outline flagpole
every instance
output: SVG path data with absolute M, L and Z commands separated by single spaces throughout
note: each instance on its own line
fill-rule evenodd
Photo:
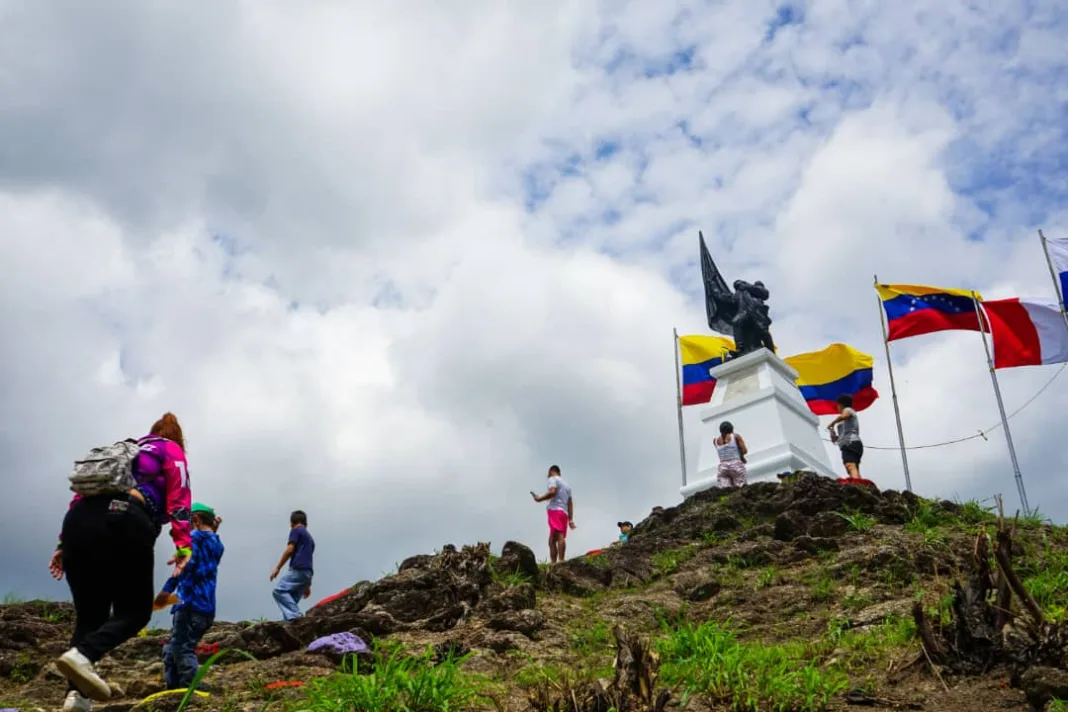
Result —
M 1048 248 L 1047 239 L 1040 228 L 1038 234 L 1040 238 L 1052 280 L 1053 280 L 1061 312 L 1067 328 L 1068 326 L 1068 312 L 1065 307 L 1064 296 L 1061 290 L 1059 282 Z
M 973 302 L 980 325 L 980 335 L 983 343 L 989 369 L 1011 460 L 1022 506 L 1025 514 L 1030 514 L 1030 509 L 1009 426 L 1000 390 L 995 367 L 985 333 L 990 330 L 989 322 L 986 318 L 976 294 L 973 290 L 972 295 Z
M 687 473 L 682 406 L 681 369 L 679 359 L 679 346 L 677 329 L 673 329 L 673 333 L 674 339 L 673 346 L 675 358 L 675 370 L 677 390 L 677 411 L 682 482 L 684 488 L 687 484 Z
M 889 341 L 885 313 L 882 302 L 877 293 L 877 300 L 879 304 L 879 311 L 891 388 L 892 400 L 895 413 L 902 462 L 907 492 L 912 490 L 910 472 L 908 464 L 902 424 L 889 345 Z M 877 276 L 873 276 L 876 285 L 878 285 Z

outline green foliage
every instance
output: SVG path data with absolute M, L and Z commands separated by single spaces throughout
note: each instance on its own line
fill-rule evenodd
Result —
M 689 695 L 699 695 L 714 706 L 724 705 L 734 712 L 819 712 L 827 709 L 832 697 L 847 688 L 848 682 L 845 676 L 833 670 L 823 670 L 812 660 L 804 646 L 780 646 L 739 642 L 732 633 L 711 621 L 697 627 L 684 626 L 660 642 L 658 648 L 662 659 L 661 680 L 667 684 L 680 687 Z
M 855 593 L 845 597 L 842 601 L 843 608 L 854 611 L 861 610 L 872 605 L 873 601 L 867 594 Z
M 1049 618 L 1056 622 L 1062 622 L 1068 619 L 1068 569 L 1068 553 L 1058 553 L 1047 548 L 1043 555 L 1025 562 L 1018 560 L 1017 569 L 1023 579 L 1023 583 Z
M 200 666 L 193 680 L 179 704 L 176 712 L 182 712 L 188 705 L 201 682 L 210 670 L 219 659 L 229 654 L 236 654 L 244 657 L 251 661 L 255 661 L 254 657 L 248 653 L 242 650 L 232 649 L 224 649 L 211 656 L 204 664 Z
M 862 532 L 870 531 L 876 525 L 876 520 L 870 516 L 860 512 L 849 513 L 835 512 L 831 513 L 841 518 L 847 522 L 851 531 Z
M 336 673 L 329 677 L 312 679 L 303 689 L 308 701 L 300 705 L 302 712 L 394 712 L 398 710 L 409 712 L 444 712 L 466 710 L 476 707 L 485 694 L 486 681 L 462 671 L 459 664 L 464 660 L 449 657 L 435 665 L 432 650 L 428 648 L 422 655 L 408 657 L 397 643 L 380 643 L 375 646 L 373 672 L 368 674 Z
M 926 500 L 919 500 L 912 510 L 912 519 L 903 526 L 908 531 L 916 533 L 923 533 L 929 530 L 936 529 L 941 526 L 952 526 L 956 521 L 955 517 L 937 503 Z
M 20 596 L 12 592 L 7 592 L 4 596 L 2 600 L 2 605 L 12 605 L 24 603 L 26 601 Z
M 20 652 L 16 657 L 8 676 L 11 681 L 16 684 L 23 684 L 35 679 L 38 669 L 28 652 Z
M 662 551 L 657 553 L 652 556 L 651 561 L 654 571 L 661 576 L 667 576 L 677 571 L 681 565 L 690 560 L 695 556 L 697 549 L 691 545 L 679 548 Z
M 811 584 L 812 592 L 812 597 L 815 602 L 825 602 L 831 600 L 837 591 L 837 584 L 835 580 L 828 571 L 822 570 Z
M 1026 514 L 1020 513 L 1018 521 L 1018 525 L 1025 527 L 1041 527 L 1050 524 L 1051 520 L 1040 513 L 1039 509 L 1036 509 Z
M 764 589 L 775 585 L 779 579 L 779 573 L 777 568 L 773 566 L 769 566 L 761 571 L 757 578 L 757 589 Z
M 1047 706 L 1047 712 L 1068 712 L 1068 702 L 1058 699 L 1052 699 Z
M 958 516 L 963 523 L 974 525 L 988 523 L 996 521 L 996 516 L 993 512 L 993 507 L 988 507 L 983 505 L 978 501 L 973 499 L 964 502 L 960 504 L 961 510 Z
M 582 655 L 597 655 L 611 651 L 614 646 L 614 637 L 610 626 L 606 621 L 598 619 L 592 623 L 585 619 L 578 619 L 572 623 L 570 631 L 570 647 L 576 652 Z
M 917 633 L 915 623 L 911 618 L 888 616 L 882 624 L 870 626 L 860 629 L 839 629 L 834 640 L 839 650 L 843 651 L 843 657 L 850 672 L 858 672 L 868 669 L 872 664 L 882 661 L 887 655 L 909 646 L 916 638 Z

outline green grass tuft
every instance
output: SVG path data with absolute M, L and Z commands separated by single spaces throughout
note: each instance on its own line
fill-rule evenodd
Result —
M 375 646 L 373 672 L 367 674 L 337 673 L 329 677 L 313 679 L 304 688 L 306 702 L 299 705 L 301 712 L 393 712 L 400 709 L 409 712 L 446 712 L 472 709 L 484 700 L 489 681 L 462 671 L 459 666 L 465 658 L 448 658 L 435 664 L 431 648 L 417 656 L 408 656 L 398 643 L 380 643 Z
M 682 688 L 687 696 L 698 696 L 712 706 L 726 706 L 734 712 L 820 712 L 827 709 L 831 698 L 848 687 L 847 677 L 836 671 L 822 669 L 810 657 L 804 646 L 780 646 L 739 642 L 731 632 L 710 621 L 698 627 L 684 626 L 659 643 L 658 648 L 662 658 L 661 678 L 665 684 Z

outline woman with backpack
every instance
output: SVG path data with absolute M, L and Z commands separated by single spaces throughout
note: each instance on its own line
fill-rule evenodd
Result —
M 58 581 L 66 574 L 75 609 L 75 628 L 70 649 L 55 662 L 70 684 L 63 712 L 89 712 L 90 700 L 109 701 L 111 688 L 95 671 L 95 663 L 144 628 L 151 618 L 155 593 L 153 582 L 155 542 L 166 522 L 177 551 L 167 564 L 174 564 L 176 576 L 189 560 L 191 543 L 191 498 L 182 429 L 176 417 L 168 411 L 152 427 L 148 436 L 92 451 L 84 460 L 77 462 L 70 478 L 74 497 L 64 519 L 60 541 L 49 563 L 52 574 Z

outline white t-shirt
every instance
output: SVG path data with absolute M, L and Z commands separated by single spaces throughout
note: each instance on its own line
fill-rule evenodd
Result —
M 567 483 L 559 476 L 553 476 L 548 478 L 548 489 L 556 488 L 556 493 L 549 501 L 547 505 L 547 510 L 558 510 L 567 512 L 569 503 L 571 498 L 571 490 Z

